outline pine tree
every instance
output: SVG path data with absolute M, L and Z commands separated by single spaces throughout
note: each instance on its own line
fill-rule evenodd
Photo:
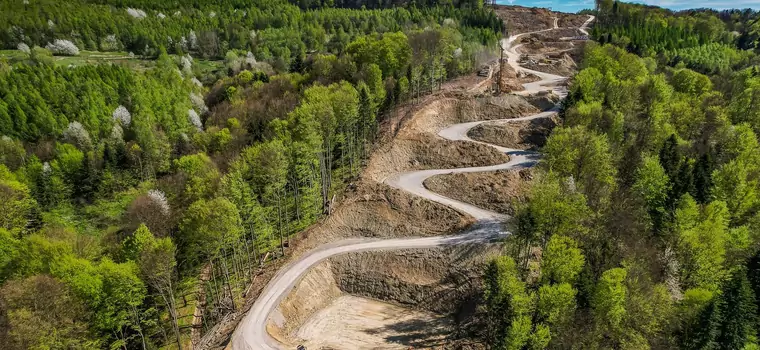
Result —
M 699 315 L 696 323 L 685 332 L 680 333 L 680 344 L 682 349 L 714 349 L 717 347 L 716 340 L 718 333 L 718 329 L 720 321 L 720 316 L 718 308 L 718 301 L 712 300 Z
M 747 278 L 754 293 L 757 303 L 757 296 L 760 295 L 760 250 L 751 257 L 747 263 Z M 760 315 L 760 302 L 755 310 L 757 315 Z
M 721 349 L 743 349 L 749 337 L 753 334 L 757 316 L 756 313 L 757 309 L 756 305 L 755 296 L 753 292 L 745 270 L 742 269 L 735 272 L 733 276 L 727 283 L 720 298 L 721 305 L 721 323 L 719 327 L 719 334 L 717 341 Z
M 708 203 L 711 198 L 711 189 L 713 184 L 712 179 L 712 173 L 714 166 L 711 153 L 709 151 L 702 155 L 695 164 L 693 176 L 694 184 L 694 191 L 693 195 L 697 202 L 703 204 Z
M 665 142 L 659 153 L 660 163 L 668 176 L 672 179 L 675 179 L 678 171 L 681 157 L 680 153 L 678 149 L 677 140 L 675 134 L 672 134 Z

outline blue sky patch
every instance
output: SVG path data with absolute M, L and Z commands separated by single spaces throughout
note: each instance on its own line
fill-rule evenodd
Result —
M 713 0 L 709 1 L 693 0 L 640 0 L 629 2 L 641 3 L 663 7 L 675 10 L 679 10 L 705 7 L 719 9 L 742 8 L 752 8 L 760 11 L 760 0 Z M 564 1 L 554 0 L 497 0 L 497 4 L 512 5 L 517 5 L 531 7 L 541 7 L 552 8 L 552 10 L 566 12 L 577 12 L 583 9 L 594 8 L 594 0 L 568 0 Z

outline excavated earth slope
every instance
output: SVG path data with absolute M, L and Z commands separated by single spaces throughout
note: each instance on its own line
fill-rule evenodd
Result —
M 471 323 L 477 314 L 476 308 L 483 265 L 502 250 L 499 238 L 509 232 L 500 224 L 507 216 L 467 203 L 432 192 L 423 187 L 423 180 L 449 172 L 464 176 L 462 180 L 494 170 L 514 170 L 509 176 L 530 177 L 530 171 L 516 171 L 536 164 L 536 153 L 474 142 L 466 132 L 488 120 L 519 118 L 510 122 L 520 123 L 550 117 L 555 110 L 539 113 L 541 100 L 551 100 L 551 94 L 530 100 L 515 96 L 488 98 L 441 93 L 412 103 L 386 122 L 382 145 L 374 152 L 359 180 L 336 211 L 298 240 L 289 263 L 276 274 L 238 327 L 232 342 L 237 349 L 281 349 L 303 344 L 312 349 L 361 349 L 453 346 L 458 340 L 479 332 Z M 537 72 L 525 72 L 538 76 L 542 81 L 525 84 L 526 94 L 552 90 L 564 97 L 563 77 Z M 526 70 L 515 65 L 517 46 L 507 50 L 510 64 L 520 71 Z M 463 231 L 453 231 L 473 223 L 473 217 L 478 221 Z M 439 236 L 449 232 L 458 232 L 451 236 Z
M 403 250 L 388 252 L 369 252 L 351 253 L 327 259 L 309 271 L 272 314 L 267 330 L 281 342 L 302 344 L 311 349 L 372 349 L 383 343 L 382 349 L 428 348 L 444 344 L 453 344 L 468 326 L 475 313 L 471 306 L 479 296 L 482 270 L 488 260 L 502 253 L 499 244 L 483 245 L 479 244 L 442 248 Z
M 517 122 L 497 122 L 479 125 L 470 130 L 468 134 L 472 139 L 509 148 L 532 150 L 539 149 L 544 146 L 551 132 L 558 122 L 558 117 L 543 118 Z
M 505 170 L 493 172 L 458 174 L 440 175 L 429 178 L 424 182 L 425 187 L 432 191 L 457 200 L 473 204 L 479 207 L 504 214 L 513 215 L 515 211 L 514 203 L 524 200 L 530 187 L 530 181 L 533 177 L 531 168 L 520 170 Z

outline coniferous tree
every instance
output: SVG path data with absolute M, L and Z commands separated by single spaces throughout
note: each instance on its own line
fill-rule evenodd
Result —
M 695 165 L 693 179 L 694 177 L 694 197 L 697 202 L 704 204 L 709 202 L 711 198 L 712 178 L 712 172 L 714 168 L 711 152 L 708 151 L 699 158 Z
M 716 340 L 721 349 L 740 349 L 744 347 L 751 336 L 754 336 L 757 318 L 757 309 L 755 297 L 751 286 L 744 269 L 741 269 L 735 272 L 724 288 L 720 297 L 721 316 L 719 329 L 719 335 Z

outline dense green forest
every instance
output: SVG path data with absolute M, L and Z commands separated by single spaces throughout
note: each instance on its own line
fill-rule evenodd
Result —
M 717 11 L 705 9 L 674 12 L 657 7 L 651 7 L 608 0 L 597 2 L 598 11 L 598 20 L 592 31 L 593 38 L 601 43 L 612 43 L 644 57 L 656 57 L 661 64 L 671 65 L 682 64 L 691 69 L 708 74 L 726 72 L 746 65 L 754 57 L 747 51 L 760 50 L 760 20 L 760 13 L 750 9 Z
M 461 24 L 460 30 L 467 40 L 485 44 L 495 39 L 502 28 L 501 21 L 490 11 L 468 3 L 464 8 L 449 6 L 394 8 L 361 11 L 328 7 L 306 12 L 284 0 L 228 1 L 217 2 L 201 1 L 190 7 L 191 3 L 169 8 L 144 1 L 104 1 L 100 4 L 81 0 L 62 2 L 42 0 L 30 2 L 3 2 L 0 6 L 0 47 L 13 50 L 20 44 L 43 47 L 57 39 L 72 41 L 80 50 L 125 51 L 156 58 L 163 46 L 169 53 L 186 54 L 207 58 L 223 58 L 229 50 L 249 51 L 259 60 L 271 60 L 280 68 L 287 67 L 292 61 L 308 52 L 342 52 L 350 42 L 362 35 L 416 29 L 441 25 L 441 19 L 447 18 Z
M 0 58 L 0 213 L 0 343 L 6 349 L 178 348 L 187 345 L 197 289 L 205 289 L 204 331 L 241 306 L 242 296 L 259 261 L 281 255 L 290 237 L 330 211 L 336 195 L 357 175 L 385 112 L 397 103 L 437 89 L 445 79 L 473 71 L 479 60 L 494 50 L 502 26 L 491 11 L 475 3 L 400 7 L 389 9 L 343 9 L 323 5 L 308 11 L 282 0 L 165 2 L 143 1 L 42 1 L 1 2 L 0 7 L 0 47 L 20 50 L 10 58 Z M 80 50 L 129 51 L 155 61 L 138 67 L 111 64 L 59 65 L 61 55 L 76 56 Z M 200 67 L 209 59 L 221 59 L 224 69 L 214 73 Z
M 508 242 L 511 253 L 492 262 L 485 273 L 485 309 L 489 321 L 483 335 L 499 349 L 581 348 L 588 349 L 758 349 L 760 285 L 760 155 L 758 107 L 760 83 L 757 66 L 749 65 L 755 54 L 736 45 L 741 34 L 729 39 L 726 34 L 740 25 L 721 21 L 727 16 L 704 11 L 691 13 L 692 17 L 637 5 L 602 2 L 596 36 L 609 44 L 589 44 L 579 72 L 571 81 L 570 96 L 563 109 L 563 125 L 553 131 L 543 150 L 544 158 L 527 202 L 520 205 L 514 221 L 515 234 Z M 720 49 L 727 48 L 748 59 L 729 63 L 719 69 L 703 69 L 716 64 L 700 51 L 711 46 Z M 674 49 L 692 61 L 659 60 L 662 53 Z M 749 28 L 758 15 L 752 13 L 742 28 Z M 653 35 L 651 26 L 660 25 L 662 30 Z M 707 66 L 689 64 L 705 59 Z

